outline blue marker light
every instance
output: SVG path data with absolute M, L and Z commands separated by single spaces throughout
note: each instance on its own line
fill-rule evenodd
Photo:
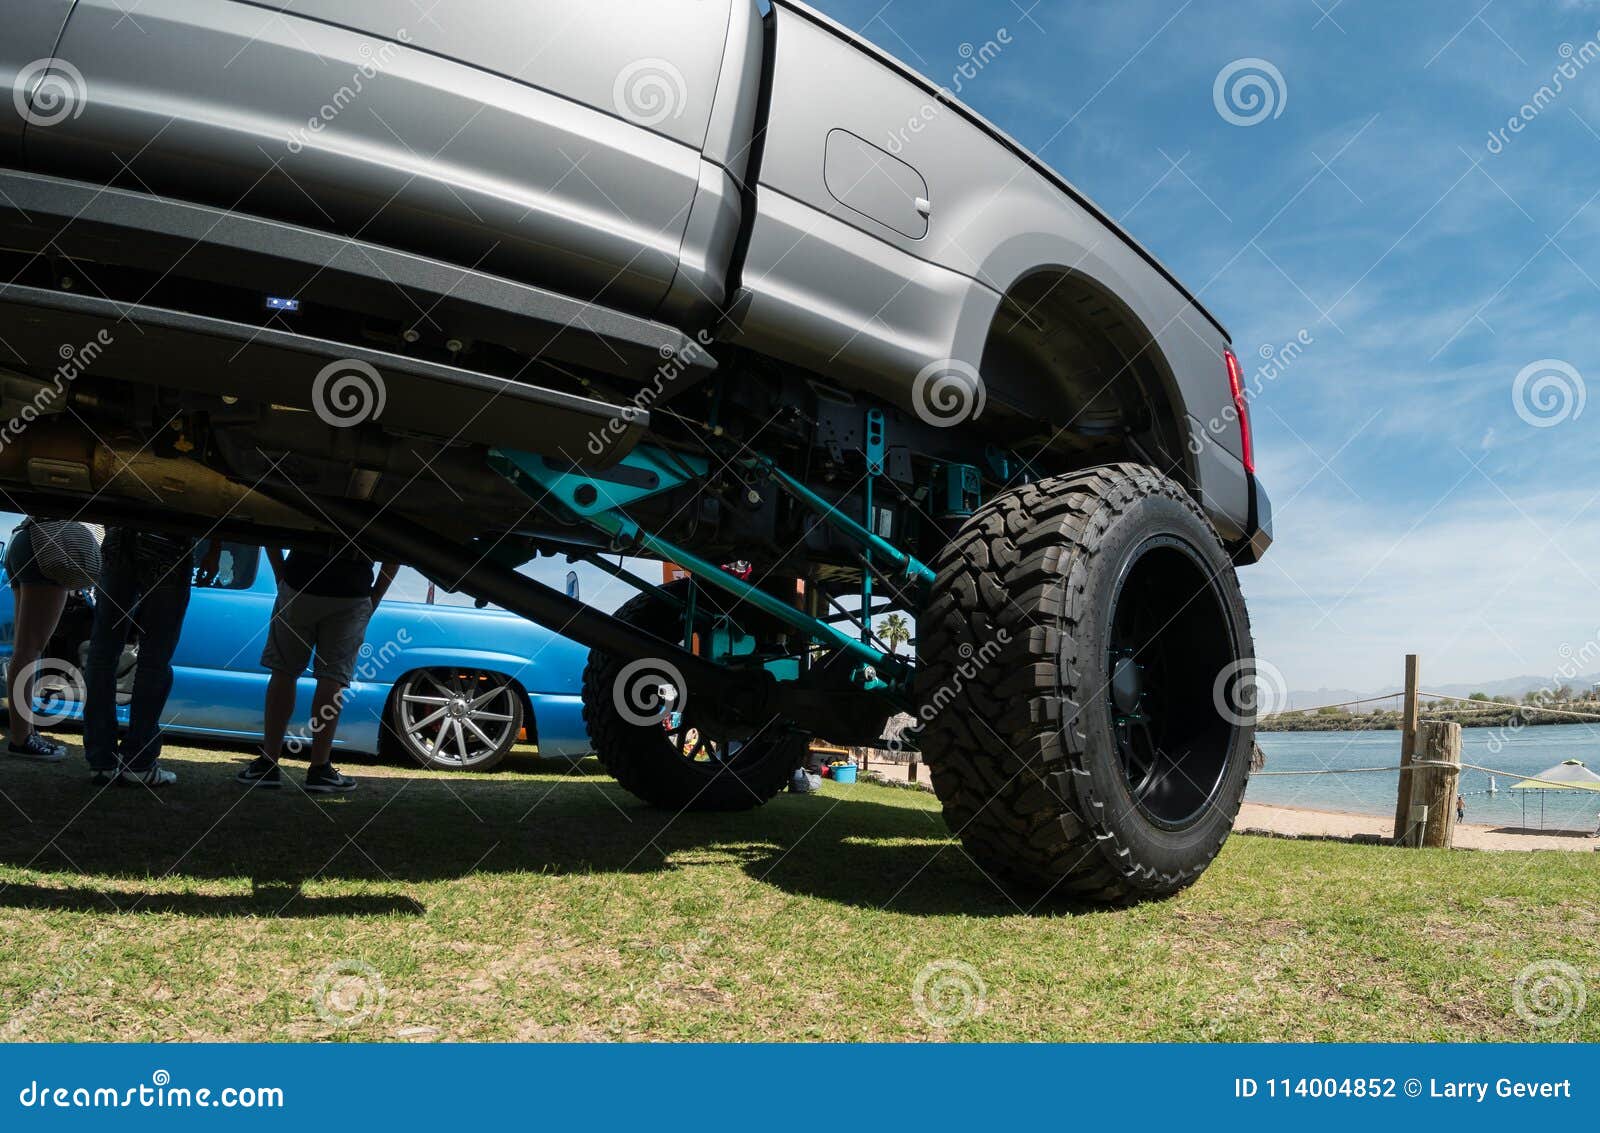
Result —
M 293 313 L 300 311 L 300 302 L 296 298 L 266 297 L 266 309 Z

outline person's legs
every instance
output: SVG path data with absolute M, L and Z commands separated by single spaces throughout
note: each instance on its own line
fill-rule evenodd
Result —
M 284 671 L 274 671 L 269 681 L 264 708 L 264 734 L 261 753 L 269 760 L 275 763 L 280 758 L 283 742 L 296 700 L 298 674 Z
M 285 587 L 280 590 L 275 603 L 260 664 L 271 673 L 264 701 L 262 753 L 236 776 L 237 781 L 246 785 L 276 788 L 282 783 L 277 764 L 281 756 L 286 731 L 295 706 L 298 680 L 310 661 L 314 636 L 314 622 L 306 625 L 309 599 Z
M 310 749 L 309 761 L 312 767 L 322 767 L 330 762 L 332 745 L 343 704 L 342 692 L 346 686 L 343 680 L 318 677 L 313 700 L 311 725 L 312 741 Z
M 321 600 L 315 625 L 313 673 L 317 681 L 312 718 L 312 745 L 305 789 L 315 792 L 345 792 L 356 789 L 356 781 L 341 774 L 331 764 L 331 750 L 344 700 L 343 691 L 350 683 L 373 609 L 372 601 L 365 598 Z
M 131 625 L 131 614 L 139 598 L 136 576 L 129 556 L 117 554 L 107 557 L 96 585 L 96 601 L 85 675 L 83 737 L 85 756 L 92 770 L 109 772 L 119 770 L 116 710 L 117 672 Z
M 138 661 L 131 697 L 128 732 L 124 746 L 124 764 L 129 773 L 140 774 L 155 766 L 160 755 L 162 739 L 160 720 L 173 684 L 172 660 L 178 644 L 190 596 L 188 572 L 172 573 L 144 595 L 139 607 L 138 620 L 141 633 Z
M 32 720 L 33 668 L 40 659 L 59 621 L 68 593 L 65 587 L 52 584 L 24 583 L 14 586 L 14 643 L 8 693 L 10 707 L 10 743 L 13 748 L 24 746 L 35 731 Z

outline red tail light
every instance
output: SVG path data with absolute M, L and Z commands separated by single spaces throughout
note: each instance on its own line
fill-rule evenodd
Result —
M 1254 476 L 1255 468 L 1251 426 L 1247 401 L 1245 396 L 1242 369 L 1236 356 L 1231 349 L 1226 349 L 1224 354 L 1232 399 L 1239 421 L 1242 462 L 1247 472 Z

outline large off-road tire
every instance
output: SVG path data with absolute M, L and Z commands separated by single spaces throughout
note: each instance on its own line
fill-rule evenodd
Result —
M 1254 730 L 1245 700 L 1254 665 L 1248 618 L 1231 561 L 1186 490 L 1145 466 L 1119 464 L 1044 480 L 1000 495 L 972 516 L 938 557 L 931 601 L 919 620 L 918 698 L 924 722 L 920 741 L 948 822 L 979 866 L 1036 890 L 1105 904 L 1169 895 L 1196 880 L 1220 850 L 1235 820 L 1248 777 Z
M 583 682 L 584 717 L 597 758 L 622 787 L 650 805 L 674 811 L 735 811 L 761 806 L 786 787 L 806 756 L 808 739 L 777 718 L 743 736 L 724 735 L 716 724 L 703 723 L 693 688 L 678 689 L 685 712 L 664 722 L 641 722 L 639 685 L 671 676 L 659 663 L 638 662 L 631 664 L 597 651 L 591 651 Z M 621 607 L 614 616 L 668 641 L 682 641 L 682 616 L 665 603 L 642 594 Z M 702 589 L 699 598 L 702 605 L 711 599 Z M 682 582 L 666 588 L 682 593 Z

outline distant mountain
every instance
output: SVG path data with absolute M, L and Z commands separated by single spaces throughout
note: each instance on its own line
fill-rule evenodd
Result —
M 1427 681 L 1424 674 L 1423 690 L 1466 698 L 1479 691 L 1491 697 L 1511 697 L 1519 700 L 1529 692 L 1552 687 L 1552 678 L 1548 676 L 1522 676 L 1469 683 L 1434 684 Z M 1374 690 L 1362 692 L 1350 689 L 1323 689 L 1288 692 L 1286 710 L 1293 710 L 1366 699 L 1401 692 L 1401 686 L 1397 683 Z M 1600 671 L 1565 682 L 1577 690 L 1588 690 L 1600 685 Z M 1358 710 L 1364 711 L 1398 707 L 1397 698 L 1385 702 L 1360 706 Z
M 1520 698 L 1530 692 L 1545 688 L 1552 688 L 1561 683 L 1567 684 L 1577 690 L 1590 690 L 1600 683 L 1600 673 L 1593 673 L 1562 682 L 1555 681 L 1551 676 L 1522 676 L 1474 684 L 1449 684 L 1441 686 L 1431 686 L 1424 680 L 1424 687 L 1432 691 L 1459 696 L 1469 696 L 1476 691 L 1492 696 L 1508 696 Z

